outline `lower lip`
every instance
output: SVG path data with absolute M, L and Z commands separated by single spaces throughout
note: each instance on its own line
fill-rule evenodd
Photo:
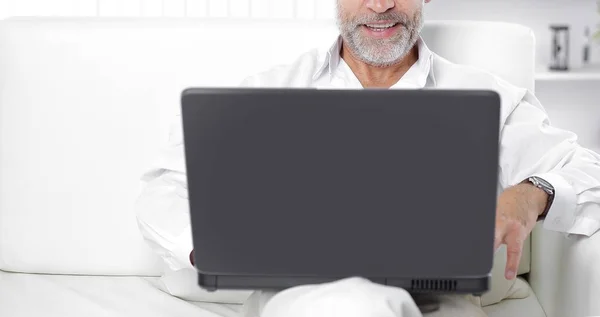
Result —
M 401 26 L 401 24 L 396 24 L 396 25 L 390 28 L 384 29 L 386 30 L 378 31 L 374 30 L 369 27 L 365 25 L 362 25 L 363 28 L 370 37 L 379 38 L 388 38 L 394 35 Z

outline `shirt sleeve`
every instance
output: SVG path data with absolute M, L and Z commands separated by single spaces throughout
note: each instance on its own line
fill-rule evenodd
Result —
M 160 256 L 171 270 L 176 271 L 187 268 L 193 268 L 189 259 L 189 255 L 193 248 L 189 215 L 187 185 L 184 156 L 183 138 L 181 128 L 181 116 L 177 115 L 171 126 L 168 145 L 162 151 L 158 158 L 157 165 L 142 176 L 144 186 L 136 204 L 136 213 L 138 225 L 142 235 L 152 250 Z
M 500 147 L 500 182 L 504 188 L 515 185 L 532 176 L 537 176 L 552 184 L 555 190 L 555 197 L 543 224 L 544 228 L 562 233 L 589 236 L 600 230 L 600 155 L 579 145 L 576 133 L 552 126 L 546 112 L 540 103 L 532 94 L 528 93 L 507 119 L 502 129 Z
M 136 216 L 139 229 L 144 239 L 153 251 L 162 258 L 169 269 L 173 271 L 178 271 L 184 269 L 193 269 L 190 259 L 190 254 L 193 249 L 193 245 L 188 196 L 182 121 L 181 114 L 177 114 L 171 124 L 167 146 L 161 152 L 154 167 L 148 171 L 142 176 L 143 188 L 135 205 Z M 254 76 L 246 79 L 241 83 L 240 87 L 252 87 L 258 85 L 258 79 Z

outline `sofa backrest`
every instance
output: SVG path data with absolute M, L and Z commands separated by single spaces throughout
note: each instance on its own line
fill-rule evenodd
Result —
M 293 60 L 302 53 L 314 47 L 333 43 L 337 34 L 335 24 L 327 22 L 290 22 L 177 19 L 14 19 L 0 22 L 0 269 L 20 272 L 101 275 L 159 275 L 161 269 L 157 257 L 146 247 L 137 228 L 133 206 L 140 191 L 139 177 L 151 164 L 166 141 L 169 123 L 179 106 L 181 90 L 191 86 L 236 86 L 247 76 Z M 460 22 L 430 22 L 422 32 L 430 48 L 454 62 L 471 64 L 489 70 L 514 83 L 533 90 L 534 42 L 531 31 L 522 27 L 500 23 Z

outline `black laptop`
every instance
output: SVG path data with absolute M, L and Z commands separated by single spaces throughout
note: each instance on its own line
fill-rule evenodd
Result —
M 322 283 L 358 276 L 386 285 L 401 287 L 412 293 L 485 293 L 489 288 L 492 265 L 497 186 L 500 116 L 500 96 L 493 91 L 453 90 L 322 90 L 310 89 L 195 88 L 185 90 L 182 96 L 182 114 L 189 198 L 196 266 L 201 287 L 208 290 L 229 289 L 259 289 L 278 290 L 301 285 Z

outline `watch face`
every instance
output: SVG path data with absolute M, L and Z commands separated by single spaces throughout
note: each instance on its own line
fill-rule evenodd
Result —
M 544 189 L 553 193 L 554 192 L 554 188 L 553 187 L 550 183 L 543 179 L 538 177 L 534 177 L 533 179 Z
M 545 187 L 551 187 L 551 186 L 548 182 L 543 179 L 539 178 L 537 178 L 537 181 L 542 185 Z

